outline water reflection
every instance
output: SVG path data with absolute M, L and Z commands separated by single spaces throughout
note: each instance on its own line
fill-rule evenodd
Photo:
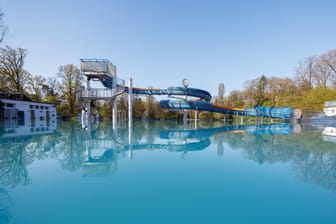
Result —
M 129 157 L 133 151 L 146 150 L 164 150 L 174 153 L 180 153 L 182 159 L 186 159 L 193 153 L 215 147 L 218 156 L 225 156 L 225 147 L 229 147 L 233 150 L 239 150 L 249 159 L 259 164 L 280 162 L 281 163 L 290 163 L 297 174 L 305 181 L 314 182 L 330 189 L 336 189 L 336 153 L 334 149 L 336 145 L 334 141 L 325 141 L 325 132 L 323 136 L 320 129 L 290 124 L 270 124 L 221 126 L 217 124 L 206 124 L 198 129 L 187 130 L 175 123 L 149 124 L 145 127 L 140 124 L 134 126 L 132 136 L 132 145 L 129 144 L 129 134 L 127 128 L 119 128 L 117 132 L 113 131 L 109 123 L 103 123 L 85 130 L 75 123 L 62 123 L 54 130 L 48 130 L 44 133 L 39 132 L 34 135 L 21 134 L 12 135 L 2 131 L 0 137 L 0 183 L 3 188 L 29 184 L 34 180 L 30 179 L 27 167 L 37 160 L 53 159 L 58 161 L 63 170 L 70 171 L 81 171 L 84 176 L 110 176 L 118 170 L 118 160 Z
M 0 188 L 0 223 L 9 223 L 10 219 L 10 208 L 12 203 L 11 200 L 10 196 L 4 188 Z
M 336 127 L 332 127 L 328 126 L 329 127 L 325 127 L 322 133 L 323 137 L 324 140 L 327 141 L 335 142 L 336 144 Z

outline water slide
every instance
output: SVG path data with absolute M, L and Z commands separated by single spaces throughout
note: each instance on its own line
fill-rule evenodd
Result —
M 299 120 L 301 113 L 291 107 L 264 107 L 260 106 L 253 108 L 239 108 L 223 106 L 216 105 L 210 103 L 211 98 L 211 94 L 204 90 L 194 88 L 176 87 L 170 87 L 166 89 L 148 88 L 132 88 L 132 93 L 140 95 L 166 95 L 170 97 L 183 96 L 183 98 L 175 99 L 161 100 L 159 105 L 163 108 L 172 109 L 181 109 L 194 110 L 214 112 L 219 113 L 233 115 L 238 115 L 258 117 L 266 117 L 282 119 L 285 120 L 294 118 Z M 186 100 L 185 97 L 193 97 L 192 99 Z M 125 87 L 125 92 L 129 91 L 128 87 Z
M 172 109 L 179 109 L 196 110 L 213 112 L 225 114 L 236 115 L 277 118 L 285 120 L 292 119 L 300 119 L 302 114 L 301 110 L 290 107 L 263 107 L 259 106 L 252 108 L 237 108 L 215 105 L 210 103 L 211 97 L 210 93 L 201 89 L 181 87 L 170 87 L 166 89 L 152 88 L 137 88 L 136 87 L 132 88 L 132 94 L 145 95 L 166 95 L 172 99 L 166 100 L 161 100 L 159 105 L 163 108 Z M 98 79 L 107 88 L 111 89 L 113 86 L 113 80 L 116 76 L 116 68 L 113 64 L 106 60 L 88 59 L 81 59 L 81 67 L 82 73 L 88 77 L 88 79 Z M 121 84 L 116 84 L 125 92 L 129 92 L 129 88 Z M 117 79 L 116 83 L 118 83 Z
M 207 102 L 199 101 L 185 101 L 179 100 L 181 101 L 171 100 L 161 100 L 159 105 L 163 108 L 176 109 L 186 109 L 206 111 L 219 113 L 233 115 L 251 116 L 256 117 L 265 117 L 285 119 L 290 119 L 295 117 L 293 108 L 289 107 L 264 107 L 260 106 L 253 108 L 238 108 L 222 106 L 212 104 Z
M 170 97 L 180 96 L 187 97 L 185 96 L 191 97 L 195 97 L 199 101 L 201 101 L 210 102 L 211 98 L 211 94 L 208 92 L 204 90 L 192 88 L 178 87 L 170 87 L 166 89 L 150 88 L 138 88 L 134 87 L 132 88 L 132 92 L 133 94 L 144 95 L 166 95 Z M 128 87 L 125 87 L 125 92 L 129 92 Z

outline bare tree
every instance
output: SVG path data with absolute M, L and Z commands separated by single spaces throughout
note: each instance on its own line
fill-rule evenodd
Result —
M 271 105 L 280 106 L 282 106 L 283 100 L 288 98 L 290 96 L 297 95 L 297 87 L 294 80 L 289 78 L 282 78 L 272 77 L 268 79 L 269 98 L 270 98 Z M 283 102 L 286 103 L 288 102 Z
M 70 114 L 74 114 L 77 101 L 77 95 L 80 90 L 81 87 L 80 82 L 81 84 L 81 79 L 80 70 L 75 66 L 71 64 L 67 64 L 69 65 L 61 66 L 59 67 L 59 71 L 58 75 L 62 80 L 61 84 L 60 85 L 61 96 L 64 100 L 65 102 L 64 103 L 69 106 L 69 110 Z
M 3 20 L 4 13 L 0 11 L 0 43 L 4 40 L 5 36 L 6 32 L 7 34 L 8 28 L 4 23 Z
M 25 58 L 28 53 L 27 49 L 20 48 L 14 49 L 8 46 L 4 48 L 0 48 L 0 72 L 1 80 L 5 83 L 1 83 L 2 85 L 4 84 L 7 86 L 0 86 L 3 90 L 4 89 L 8 91 L 13 91 L 21 93 L 24 93 L 24 87 L 30 75 L 24 68 L 24 62 Z
M 255 80 L 250 80 L 245 82 L 245 90 L 241 93 L 243 96 L 244 102 L 244 106 L 247 107 L 253 107 L 255 104 L 255 98 L 254 98 L 256 90 L 257 83 L 257 79 L 253 79 Z
M 332 50 L 325 54 L 324 59 L 325 64 L 329 67 L 331 75 L 331 84 L 332 82 L 333 86 L 336 86 L 336 50 Z
M 304 61 L 299 63 L 299 66 L 294 70 L 296 70 L 295 79 L 299 88 L 301 95 L 304 95 L 305 93 L 313 88 L 313 84 L 314 68 L 317 61 L 317 57 L 313 56 L 309 56 L 311 57 L 307 57 Z
M 299 63 L 299 65 L 296 69 L 295 79 L 299 88 L 300 92 L 302 96 L 311 90 L 315 87 L 324 88 L 330 87 L 330 85 L 336 86 L 336 50 L 332 50 L 324 54 L 317 56 L 313 56 L 307 57 L 304 61 Z
M 314 67 L 315 72 L 314 72 L 313 76 L 317 85 L 317 87 L 323 88 L 327 88 L 329 83 L 331 80 L 333 71 L 332 70 L 328 64 L 328 59 L 326 54 L 320 56 Z

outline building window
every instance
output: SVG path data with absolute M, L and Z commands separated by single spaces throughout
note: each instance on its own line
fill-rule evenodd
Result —
M 7 103 L 6 106 L 9 108 L 13 108 L 14 106 L 15 105 L 11 103 Z
M 30 109 L 33 109 L 35 107 L 32 105 L 30 105 Z

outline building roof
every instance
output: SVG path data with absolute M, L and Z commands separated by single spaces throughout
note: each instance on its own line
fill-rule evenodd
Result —
M 0 99 L 9 99 L 13 100 L 28 101 L 33 101 L 25 95 L 21 93 L 16 93 L 4 92 L 0 92 Z

